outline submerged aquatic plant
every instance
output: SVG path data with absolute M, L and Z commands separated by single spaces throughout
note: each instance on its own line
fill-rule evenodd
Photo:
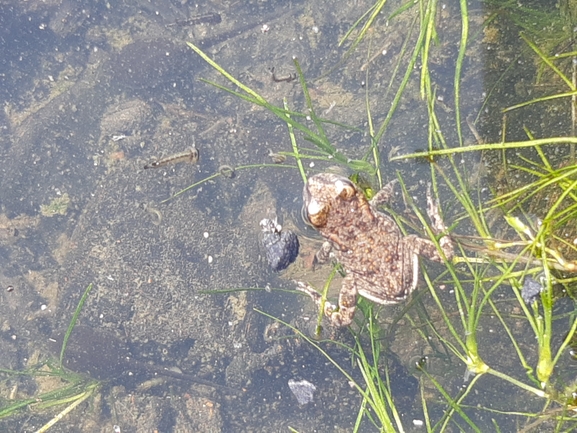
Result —
M 11 418 L 24 414 L 45 414 L 48 409 L 65 406 L 53 418 L 38 429 L 36 433 L 44 433 L 69 414 L 81 404 L 95 395 L 102 385 L 101 381 L 73 372 L 63 367 L 63 361 L 65 357 L 66 345 L 68 339 L 73 330 L 83 306 L 93 286 L 89 284 L 77 306 L 66 332 L 58 361 L 50 359 L 23 370 L 16 370 L 0 369 L 0 375 L 4 376 L 6 381 L 26 377 L 37 380 L 43 380 L 44 378 L 59 379 L 59 385 L 53 389 L 31 397 L 17 398 L 0 402 L 0 419 Z
M 370 66 L 372 54 L 367 53 L 366 90 L 367 133 L 372 141 L 364 156 L 352 161 L 338 152 L 323 129 L 327 121 L 316 115 L 299 62 L 295 62 L 304 96 L 307 114 L 275 106 L 229 74 L 192 43 L 188 45 L 238 90 L 213 82 L 209 83 L 269 112 L 288 124 L 291 150 L 281 154 L 293 158 L 304 180 L 303 159 L 315 159 L 340 163 L 350 170 L 374 175 L 382 186 L 383 141 L 408 87 L 418 73 L 419 95 L 428 119 L 428 150 L 391 156 L 389 162 L 421 158 L 429 163 L 430 178 L 436 192 L 447 188 L 451 197 L 444 200 L 459 228 L 468 226 L 467 231 L 454 230 L 452 234 L 459 246 L 460 256 L 446 264 L 446 270 L 435 277 L 422 267 L 432 306 L 421 290 L 395 320 L 382 320 L 376 307 L 361 301 L 362 314 L 351 329 L 355 344 L 347 348 L 364 381 L 357 384 L 346 367 L 336 365 L 359 392 L 362 399 L 355 432 L 365 418 L 381 431 L 404 431 L 403 423 L 380 363 L 401 320 L 407 323 L 401 328 L 407 338 L 420 339 L 423 351 L 430 353 L 414 366 L 420 377 L 421 412 L 428 431 L 445 431 L 450 425 L 466 431 L 486 431 L 481 414 L 488 413 L 495 417 L 492 424 L 500 432 L 525 422 L 530 429 L 532 419 L 540 417 L 560 429 L 576 426 L 568 412 L 576 403 L 568 396 L 577 391 L 575 381 L 563 381 L 563 355 L 575 336 L 577 325 L 575 309 L 557 314 L 558 287 L 573 297 L 577 260 L 574 224 L 577 219 L 577 173 L 574 158 L 562 163 L 551 161 L 551 148 L 561 146 L 569 157 L 577 140 L 573 135 L 535 137 L 528 125 L 523 137 L 507 128 L 507 119 L 503 120 L 501 140 L 485 143 L 474 126 L 481 114 L 466 119 L 479 143 L 465 146 L 462 109 L 463 72 L 470 39 L 481 38 L 481 31 L 472 34 L 468 27 L 471 19 L 467 1 L 460 1 L 460 32 L 453 73 L 452 118 L 440 113 L 437 89 L 430 65 L 432 54 L 440 40 L 436 22 L 440 11 L 438 1 L 428 0 L 405 3 L 386 17 L 390 21 L 403 17 L 409 24 L 387 91 L 391 90 L 391 106 L 384 112 L 374 113 Z M 500 18 L 512 19 L 523 31 L 517 40 L 541 63 L 537 77 L 553 74 L 569 89 L 502 108 L 505 113 L 538 107 L 548 101 L 576 97 L 574 77 L 556 65 L 557 59 L 577 56 L 570 50 L 551 59 L 550 46 L 562 47 L 559 42 L 548 43 L 528 28 L 528 17 L 550 16 L 509 1 L 484 3 L 494 10 L 483 23 L 487 35 Z M 378 31 L 387 2 L 378 0 L 354 25 L 344 38 L 357 34 L 344 56 L 343 63 L 362 46 L 371 47 L 370 30 Z M 484 161 L 470 167 L 460 159 L 481 152 L 495 176 L 489 191 L 474 172 L 483 168 Z M 487 379 L 499 384 L 502 394 L 490 402 L 470 403 Z M 438 241 L 417 206 L 409 198 L 408 203 L 439 249 Z M 530 298 L 522 293 L 530 281 L 539 281 L 540 289 Z M 294 329 L 296 333 L 336 364 L 320 344 Z M 299 145 L 294 130 L 317 147 L 306 151 Z M 430 369 L 439 359 L 452 365 L 444 371 Z M 495 87 L 487 95 L 486 104 L 495 102 Z M 522 391 L 522 401 L 511 397 L 511 390 Z M 402 226 L 405 219 L 397 215 L 397 220 Z M 538 219 L 537 225 L 523 222 Z M 514 70 L 513 62 L 504 73 Z M 304 122 L 308 115 L 313 127 Z M 336 272 L 334 268 L 324 289 Z M 563 336 L 555 329 L 563 326 Z M 397 174 L 404 187 L 403 174 Z M 560 235 L 567 229 L 572 235 Z

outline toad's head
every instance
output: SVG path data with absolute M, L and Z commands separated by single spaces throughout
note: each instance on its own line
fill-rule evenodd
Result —
M 303 215 L 306 221 L 312 225 L 315 229 L 320 229 L 328 225 L 336 218 L 347 218 L 350 213 L 355 212 L 366 200 L 363 194 L 355 185 L 355 184 L 345 177 L 330 173 L 320 173 L 309 178 L 304 187 L 303 194 Z

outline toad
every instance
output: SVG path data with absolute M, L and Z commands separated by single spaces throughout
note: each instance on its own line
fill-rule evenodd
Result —
M 326 261 L 332 254 L 342 266 L 346 273 L 339 296 L 338 306 L 325 301 L 324 313 L 335 326 L 345 326 L 351 324 L 356 307 L 358 294 L 378 304 L 389 304 L 401 302 L 416 288 L 418 277 L 418 256 L 421 255 L 438 262 L 453 257 L 453 245 L 449 236 L 445 234 L 438 241 L 444 255 L 444 259 L 432 241 L 413 235 L 404 236 L 393 219 L 377 210 L 377 206 L 387 202 L 392 195 L 394 182 L 387 184 L 369 201 L 358 187 L 346 177 L 328 173 L 322 173 L 310 177 L 304 188 L 303 195 L 304 204 L 303 213 L 308 221 L 326 240 L 316 257 L 318 262 Z M 434 201 L 429 187 L 427 193 L 428 214 L 432 222 L 432 228 L 436 236 L 447 231 L 438 211 L 438 206 Z M 299 282 L 298 289 L 310 295 L 320 309 L 322 296 L 308 284 Z

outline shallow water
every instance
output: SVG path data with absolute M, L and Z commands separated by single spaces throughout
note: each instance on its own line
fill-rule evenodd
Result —
M 302 180 L 292 158 L 274 167 L 269 153 L 292 150 L 286 126 L 267 112 L 198 80 L 228 84 L 183 43 L 188 40 L 202 47 L 220 66 L 278 106 L 286 102 L 297 111 L 307 112 L 299 82 L 272 80 L 271 67 L 278 78 L 294 75 L 293 55 L 300 59 L 314 105 L 324 118 L 356 126 L 356 131 L 327 126 L 331 142 L 350 159 L 361 159 L 369 148 L 365 99 L 368 57 L 373 116 L 382 122 L 393 94 L 385 88 L 416 10 L 384 25 L 370 37 L 372 56 L 367 56 L 368 42 L 362 44 L 343 66 L 324 78 L 346 51 L 335 46 L 369 3 L 324 1 L 232 3 L 215 1 L 196 7 L 160 1 L 111 3 L 109 7 L 73 7 L 69 1 L 5 5 L 14 21 L 30 25 L 5 27 L 0 49 L 5 109 L 1 119 L 2 165 L 0 232 L 0 311 L 3 318 L 0 368 L 21 369 L 48 356 L 47 340 L 53 331 L 67 327 L 87 285 L 94 285 L 78 319 L 81 324 L 103 329 L 126 342 L 141 361 L 178 368 L 206 381 L 240 390 L 240 397 L 178 381 L 150 383 L 143 388 L 133 381 L 113 380 L 103 387 L 98 403 L 71 413 L 51 431 L 142 431 L 289 431 L 352 431 L 362 399 L 339 370 L 316 349 L 259 310 L 309 333 L 317 313 L 309 299 L 294 292 L 296 278 L 322 286 L 331 267 L 312 270 L 305 263 L 322 242 L 301 220 Z M 387 341 L 391 388 L 407 431 L 424 431 L 412 422 L 423 418 L 414 362 L 428 354 L 428 367 L 455 394 L 463 386 L 464 366 L 445 345 L 423 345 L 418 326 L 391 324 L 404 305 L 383 308 L 381 317 L 393 330 Z M 424 209 L 429 166 L 422 162 L 389 163 L 386 156 L 426 148 L 428 115 L 418 97 L 418 78 L 414 79 L 382 142 L 384 181 L 393 180 L 399 170 L 419 208 Z M 286 272 L 278 274 L 269 270 L 261 244 L 260 220 L 273 216 L 300 236 L 301 254 Z M 452 25 L 460 11 L 450 3 L 438 14 L 443 36 L 432 63 L 440 104 L 453 100 L 452 72 L 461 30 Z M 465 113 L 479 113 L 484 89 L 485 46 L 473 39 L 464 76 L 461 110 Z M 482 320 L 486 360 L 508 372 L 520 367 L 498 349 L 507 346 L 507 335 L 492 334 L 493 316 Z M 501 382 L 488 378 L 466 404 L 488 406 L 506 399 L 512 390 Z M 18 415 L 1 423 L 6 432 L 38 429 L 56 412 Z M 194 146 L 200 154 L 198 164 L 178 163 L 144 171 L 149 162 L 180 154 Z M 325 342 L 321 347 L 358 381 L 363 379 L 343 347 Z M 4 389 L 23 399 L 49 386 L 11 378 Z M 214 12 L 221 14 L 222 22 L 196 26 L 170 25 L 185 17 Z M 491 417 L 498 418 L 501 427 L 515 425 L 516 417 L 469 410 L 477 425 L 492 426 Z M 288 385 L 304 380 L 315 386 L 311 402 L 300 404 Z M 446 409 L 429 384 L 424 387 L 432 419 L 439 420 Z M 462 158 L 474 176 L 483 164 L 478 154 Z M 431 321 L 442 323 L 434 304 L 427 298 L 422 306 Z M 348 330 L 333 331 L 328 337 L 353 346 Z M 311 159 L 305 169 L 310 173 L 327 169 L 331 164 Z M 442 206 L 449 221 L 459 212 L 450 198 Z M 450 105 L 438 115 L 442 124 L 454 122 Z M 482 9 L 472 9 L 472 26 L 480 28 Z M 236 167 L 233 177 L 213 176 L 225 167 Z M 399 194 L 391 206 L 401 214 L 405 206 Z M 165 201 L 187 186 L 211 178 L 175 198 Z M 363 422 L 361 431 L 378 431 L 370 421 Z M 447 306 L 455 302 L 449 288 L 445 293 Z M 442 271 L 441 265 L 425 264 L 433 273 Z M 297 133 L 300 147 L 313 147 Z M 494 296 L 511 299 L 506 288 Z M 490 138 L 494 130 L 488 126 L 480 131 Z M 472 229 L 460 224 L 458 231 L 464 235 Z M 21 55 L 8 55 L 16 47 Z

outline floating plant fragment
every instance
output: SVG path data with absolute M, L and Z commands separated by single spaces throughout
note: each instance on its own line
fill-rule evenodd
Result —
M 44 216 L 48 217 L 52 217 L 58 215 L 65 215 L 67 211 L 70 201 L 69 194 L 65 193 L 60 196 L 54 199 L 47 205 L 40 205 L 40 213 Z

